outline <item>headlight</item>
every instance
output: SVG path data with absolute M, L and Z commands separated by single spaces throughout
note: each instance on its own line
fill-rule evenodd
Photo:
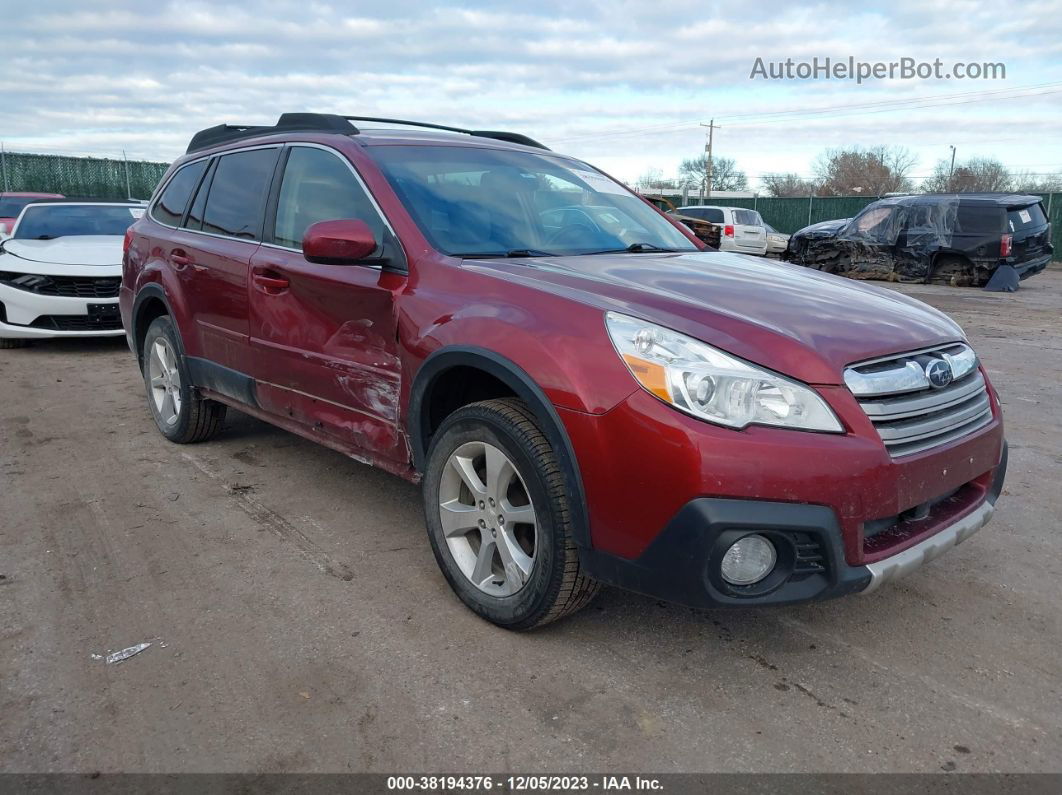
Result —
M 622 314 L 611 312 L 606 314 L 606 326 L 615 348 L 641 386 L 660 399 L 695 417 L 737 429 L 753 424 L 771 425 L 810 431 L 843 432 L 843 427 L 826 402 L 809 387 L 743 361 L 699 341 L 663 327 Z

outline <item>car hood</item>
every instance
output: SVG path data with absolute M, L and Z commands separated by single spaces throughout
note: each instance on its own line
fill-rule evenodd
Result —
M 803 228 L 794 233 L 792 237 L 829 237 L 837 234 L 851 219 L 838 219 L 820 222 Z
M 52 240 L 10 239 L 4 240 L 3 247 L 5 252 L 32 262 L 63 265 L 111 266 L 120 265 L 122 260 L 123 236 L 106 235 L 63 236 Z
M 962 329 L 939 310 L 896 292 L 792 265 L 738 254 L 701 252 L 686 254 L 608 254 L 550 258 L 466 261 L 466 267 L 504 272 L 506 277 L 602 309 L 630 314 L 685 333 L 740 357 L 812 384 L 843 384 L 843 367 L 853 362 L 963 339 Z

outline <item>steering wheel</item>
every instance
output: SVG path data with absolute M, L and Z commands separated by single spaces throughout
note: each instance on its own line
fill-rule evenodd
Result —
M 585 242 L 588 238 L 592 239 L 592 237 L 600 233 L 587 224 L 570 224 L 559 229 L 550 235 L 544 244 L 548 248 L 557 245 L 572 245 L 577 246 Z

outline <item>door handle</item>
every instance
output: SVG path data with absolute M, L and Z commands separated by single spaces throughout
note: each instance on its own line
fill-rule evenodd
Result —
M 181 249 L 175 249 L 170 252 L 170 258 L 173 263 L 181 268 L 193 264 L 193 259 L 187 255 L 185 251 Z
M 290 284 L 288 279 L 283 277 L 256 273 L 253 276 L 253 281 L 256 287 L 266 294 L 274 295 L 278 295 L 284 292 L 289 288 Z

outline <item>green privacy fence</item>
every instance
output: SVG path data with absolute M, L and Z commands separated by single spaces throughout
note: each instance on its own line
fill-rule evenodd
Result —
M 761 197 L 747 198 L 713 198 L 703 201 L 691 196 L 688 200 L 688 205 L 703 204 L 749 208 L 758 210 L 765 222 L 781 232 L 792 233 L 805 226 L 827 220 L 852 217 L 869 204 L 877 201 L 877 197 L 818 197 L 784 198 Z M 1062 193 L 1039 194 L 1052 225 L 1052 242 L 1055 249 L 1055 260 L 1062 259 Z M 676 205 L 681 204 L 681 196 L 667 196 Z
M 0 156 L 0 188 L 5 191 L 16 191 L 59 193 L 69 196 L 116 199 L 149 197 L 170 164 L 154 162 L 116 159 L 4 152 Z

